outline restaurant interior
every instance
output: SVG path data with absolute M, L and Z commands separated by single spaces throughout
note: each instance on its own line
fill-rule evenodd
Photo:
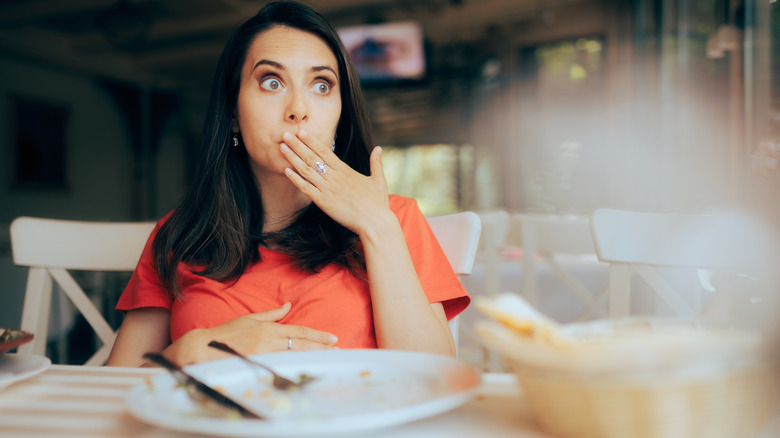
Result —
M 490 410 L 472 401 L 467 415 L 417 423 L 417 437 L 448 429 L 460 437 L 489 420 L 495 436 L 560 437 L 735 437 L 724 431 L 755 429 L 774 415 L 774 431 L 780 431 L 778 369 L 780 298 L 780 73 L 780 0 L 305 0 L 336 27 L 359 74 L 376 143 L 383 147 L 382 159 L 389 192 L 415 198 L 425 217 L 478 218 L 475 234 L 434 230 L 450 260 L 473 302 L 453 323 L 459 361 L 486 375 L 479 398 Z M 4 0 L 0 8 L 0 328 L 19 328 L 30 313 L 24 297 L 40 286 L 37 267 L 12 245 L 12 222 L 21 217 L 108 223 L 139 223 L 139 233 L 174 209 L 193 180 L 214 70 L 225 43 L 236 26 L 269 2 L 264 0 Z M 619 410 L 625 404 L 618 398 L 567 423 L 554 415 L 560 394 L 583 382 L 556 387 L 528 370 L 619 373 L 631 367 L 657 365 L 655 380 L 684 357 L 729 362 L 759 356 L 735 338 L 726 346 L 702 338 L 690 345 L 655 326 L 658 343 L 612 351 L 611 361 L 563 355 L 580 326 L 599 334 L 628 327 L 630 318 L 681 317 L 685 328 L 710 322 L 761 334 L 772 361 L 750 363 L 758 377 L 728 376 L 737 386 L 680 396 L 693 405 L 720 400 L 748 426 L 713 422 L 715 409 L 684 433 L 633 431 L 620 423 L 587 435 L 582 429 L 596 409 Z M 56 365 L 82 365 L 107 342 L 55 273 L 46 308 L 42 351 L 55 367 L 50 382 L 71 371 Z M 113 337 L 124 316 L 114 308 L 132 272 L 74 270 L 69 272 Z M 182 431 L 245 436 L 246 430 L 200 430 L 146 420 L 144 424 L 112 416 L 110 436 L 167 436 L 148 424 Z M 513 371 L 521 382 L 541 386 L 521 386 L 522 404 L 530 406 L 541 432 L 503 406 Z M 660 418 L 696 417 L 678 399 L 642 401 L 644 407 L 660 405 Z M 43 433 L 48 425 L 32 430 L 32 408 L 17 417 L 0 414 L 0 424 L 12 431 Z M 133 377 L 104 377 L 123 389 L 156 375 L 139 370 Z M 455 248 L 464 259 L 457 265 L 448 252 L 455 241 L 472 239 L 472 249 Z M 17 386 L 19 397 L 35 400 L 35 386 Z M 555 352 L 549 354 L 523 336 L 530 334 Z M 11 399 L 0 394 L 0 411 L 10 408 Z M 580 409 L 565 405 L 560 412 L 567 417 Z M 751 403 L 731 403 L 735 393 Z M 91 376 L 82 385 L 101 384 Z M 506 322 L 519 314 L 522 324 Z M 459 420 L 469 424 L 456 434 Z
M 337 27 L 343 39 L 365 49 L 370 35 L 383 32 L 403 47 L 401 68 L 370 62 L 371 53 L 354 51 L 377 143 L 384 147 L 383 161 L 390 192 L 416 198 L 425 216 L 437 216 L 472 210 L 482 218 L 482 236 L 472 275 L 461 278 L 472 296 L 517 292 L 529 297 L 546 315 L 565 323 L 607 316 L 608 265 L 591 248 L 570 254 L 542 254 L 530 246 L 528 219 L 548 217 L 571 223 L 588 233 L 588 215 L 601 208 L 672 213 L 698 213 L 727 205 L 754 211 L 773 231 L 778 222 L 780 138 L 780 2 L 771 0 L 330 0 L 309 2 Z M 0 1 L 0 136 L 2 140 L 0 198 L 0 327 L 19 327 L 28 268 L 13 264 L 9 224 L 19 216 L 91 221 L 155 221 L 174 208 L 192 179 L 214 66 L 232 28 L 268 2 L 252 0 L 35 0 Z M 66 299 L 55 292 L 47 354 L 57 363 L 83 363 L 93 347 L 82 342 L 92 332 Z M 112 326 L 118 326 L 122 315 L 112 309 L 128 278 L 128 273 L 75 273 L 76 277 Z M 470 329 L 479 312 L 470 308 L 461 318 L 461 355 L 486 369 L 502 368 Z M 651 298 L 639 298 L 631 306 L 661 314 L 670 310 Z

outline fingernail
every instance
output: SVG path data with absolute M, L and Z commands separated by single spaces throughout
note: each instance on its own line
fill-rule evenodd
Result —
M 381 146 L 377 146 L 376 149 L 378 155 L 381 155 L 382 153 L 382 148 Z
M 299 136 L 303 138 L 307 137 L 308 135 L 307 131 L 306 131 L 302 129 L 299 132 Z
M 284 151 L 289 151 L 291 150 L 287 144 L 283 143 L 281 145 L 281 149 Z
M 328 339 L 331 344 L 336 344 L 338 342 L 338 338 L 334 335 L 330 335 Z
M 288 140 L 292 138 L 292 134 L 288 132 L 284 132 L 283 134 L 283 138 L 287 140 Z

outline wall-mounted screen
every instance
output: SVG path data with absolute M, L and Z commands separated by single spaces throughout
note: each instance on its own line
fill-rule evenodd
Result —
M 388 23 L 343 27 L 337 30 L 356 68 L 361 81 L 366 83 L 405 80 L 418 80 L 424 77 L 426 68 L 423 31 L 419 23 L 408 21 Z

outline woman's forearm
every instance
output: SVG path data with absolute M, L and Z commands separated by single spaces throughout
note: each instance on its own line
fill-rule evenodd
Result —
M 150 307 L 128 311 L 119 330 L 106 365 L 111 366 L 123 366 L 134 367 L 143 366 L 145 362 L 143 355 L 149 351 L 158 352 L 170 345 L 170 333 L 169 329 L 170 319 L 170 312 L 166 309 L 154 307 Z
M 430 304 L 417 275 L 398 218 L 388 209 L 388 214 L 372 223 L 372 227 L 359 233 L 364 248 L 373 308 L 374 321 L 378 346 L 382 348 L 424 351 L 455 356 L 455 347 L 441 304 Z
M 113 366 L 150 366 L 142 356 L 149 352 L 160 352 L 168 359 L 182 366 L 220 357 L 220 353 L 215 350 L 212 352 L 205 348 L 197 348 L 207 344 L 205 329 L 194 329 L 182 336 L 175 342 L 171 344 L 170 335 L 170 313 L 167 309 L 157 308 L 143 308 L 128 312 L 118 332 L 117 337 L 106 365 Z

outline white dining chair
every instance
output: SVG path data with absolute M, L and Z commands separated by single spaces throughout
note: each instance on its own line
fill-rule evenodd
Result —
M 606 311 L 601 303 L 606 297 L 606 290 L 592 290 L 568 270 L 560 260 L 564 257 L 584 259 L 590 257 L 594 260 L 586 260 L 591 265 L 598 265 L 596 254 L 590 230 L 588 217 L 517 213 L 512 216 L 513 225 L 519 228 L 522 251 L 522 285 L 521 292 L 528 302 L 537 307 L 540 305 L 539 290 L 537 274 L 540 262 L 549 267 L 552 272 L 581 303 L 585 307 L 574 320 L 582 320 L 603 315 Z
M 504 210 L 478 212 L 481 223 L 481 232 L 479 248 L 480 259 L 484 269 L 484 275 L 483 294 L 490 296 L 497 296 L 500 292 L 500 277 L 499 270 L 501 258 L 500 251 L 506 247 L 510 221 L 510 214 Z
M 430 217 L 427 220 L 456 275 L 460 277 L 471 274 L 480 239 L 481 225 L 479 216 L 473 212 L 466 211 L 452 214 Z M 459 318 L 457 316 L 449 321 L 449 323 L 456 349 L 458 348 L 460 328 L 458 322 Z
M 156 222 L 100 222 L 74 221 L 24 217 L 19 217 L 11 223 L 10 230 L 13 260 L 16 265 L 27 266 L 29 270 L 21 321 L 21 329 L 36 334 L 33 341 L 18 348 L 20 353 L 45 355 L 50 315 L 53 283 L 56 282 L 75 307 L 81 313 L 103 343 L 85 365 L 102 365 L 108 357 L 115 339 L 115 333 L 96 306 L 67 270 L 100 271 L 131 271 L 135 268 L 147 240 Z
M 604 209 L 598 209 L 591 214 L 591 228 L 598 258 L 609 263 L 609 316 L 613 318 L 631 315 L 632 276 L 641 278 L 654 294 L 679 317 L 698 317 L 717 296 L 703 298 L 700 294 L 705 290 L 715 291 L 709 281 L 713 273 L 720 273 L 723 278 L 747 277 L 757 279 L 751 287 L 736 291 L 724 289 L 719 297 L 730 301 L 735 297 L 741 302 L 754 301 L 758 304 L 762 299 L 773 297 L 764 295 L 760 290 L 771 290 L 773 295 L 778 282 L 775 264 L 778 259 L 778 240 L 773 230 L 755 215 L 740 210 L 723 210 L 700 214 L 658 213 Z M 673 268 L 690 271 L 690 278 L 697 278 L 696 291 L 684 290 L 659 272 L 665 268 Z M 725 312 L 733 312 L 735 308 L 725 308 Z M 763 304 L 772 307 L 768 301 Z M 739 295 L 726 296 L 735 293 Z

